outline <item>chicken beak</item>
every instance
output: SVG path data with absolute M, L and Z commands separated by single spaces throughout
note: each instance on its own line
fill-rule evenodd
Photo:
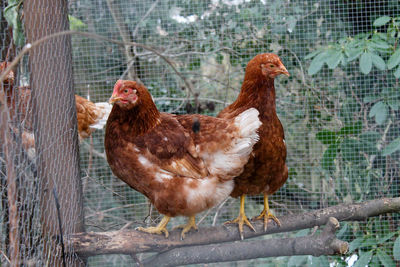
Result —
M 116 94 L 113 94 L 109 100 L 109 102 L 108 100 L 109 104 L 113 104 L 118 101 L 122 99 L 122 97 L 120 97 Z
M 286 68 L 284 67 L 286 66 L 281 65 L 279 69 L 280 69 L 280 74 L 283 74 L 289 77 L 290 75 Z

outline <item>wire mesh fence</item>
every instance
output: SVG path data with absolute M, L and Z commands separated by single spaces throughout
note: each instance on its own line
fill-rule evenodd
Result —
M 75 93 L 94 102 L 106 102 L 117 79 L 131 79 L 143 82 L 151 93 L 159 110 L 174 113 L 200 113 L 214 116 L 237 97 L 243 80 L 244 68 L 249 60 L 259 53 L 272 52 L 279 55 L 292 76 L 276 78 L 277 111 L 284 128 L 288 154 L 289 179 L 283 187 L 271 197 L 270 207 L 277 216 L 384 197 L 398 197 L 400 190 L 399 165 L 399 97 L 400 55 L 398 48 L 400 33 L 400 5 L 398 1 L 379 0 L 357 1 L 334 0 L 328 1 L 308 0 L 304 1 L 262 0 L 258 1 L 236 0 L 191 1 L 157 0 L 117 1 L 71 0 L 68 4 L 69 29 L 89 33 L 94 36 L 72 34 L 72 64 Z M 18 254 L 25 263 L 46 263 L 43 252 L 45 245 L 39 208 L 41 189 L 36 178 L 39 153 L 29 142 L 33 142 L 34 127 L 40 124 L 29 119 L 32 109 L 27 85 L 32 82 L 32 59 L 25 56 L 14 70 L 13 84 L 2 82 L 6 103 L 2 103 L 1 129 L 1 189 L 0 256 L 2 264 L 7 264 L 13 248 L 10 241 L 13 231 L 20 237 Z M 87 231 L 105 231 L 151 225 L 159 221 L 160 216 L 144 197 L 113 176 L 106 159 L 104 149 L 104 130 L 97 130 L 79 143 L 85 227 Z M 371 265 L 394 264 L 399 257 L 393 254 L 393 243 L 399 235 L 399 213 L 355 223 L 343 223 L 338 237 L 352 243 L 347 257 L 328 257 L 294 256 L 225 264 L 236 265 L 300 266 L 313 263 L 324 267 L 329 262 L 338 266 L 351 265 L 354 261 L 369 257 Z M 12 61 L 27 41 L 26 6 L 17 1 L 1 1 L 1 62 Z M 238 199 L 229 198 L 220 205 L 197 216 L 200 226 L 220 224 L 237 216 Z M 60 113 L 67 125 L 52 125 L 71 133 L 74 112 L 43 100 L 35 102 L 48 114 Z M 121 255 L 89 257 L 89 266 L 131 266 L 135 259 Z M 249 217 L 258 215 L 263 205 L 262 196 L 248 196 L 245 210 Z M 37 74 L 43 85 L 51 82 L 43 65 Z M 62 150 L 55 154 L 55 160 L 66 166 L 73 163 L 66 161 Z M 60 137 L 63 147 L 73 147 L 73 139 Z M 64 90 L 48 90 L 54 100 Z M 39 21 L 37 27 L 46 33 L 47 25 Z M 171 225 L 181 224 L 184 219 L 176 217 Z M 122 46 L 110 40 L 123 41 L 128 45 Z M 47 51 L 43 49 L 38 57 L 45 57 Z M 54 58 L 45 58 L 50 67 Z M 47 98 L 36 93 L 37 100 Z M 132 42 L 144 45 L 128 46 Z M 65 199 L 64 205 L 74 205 Z M 58 52 L 62 53 L 64 47 L 58 47 Z M 301 231 L 296 235 L 304 235 L 307 231 Z M 46 2 L 35 0 L 35 5 Z

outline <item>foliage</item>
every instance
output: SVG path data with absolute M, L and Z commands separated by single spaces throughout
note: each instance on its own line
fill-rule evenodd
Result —
M 370 32 L 364 32 L 353 36 L 342 38 L 335 42 L 331 42 L 308 54 L 305 59 L 309 60 L 308 74 L 313 75 L 323 72 L 325 64 L 328 70 L 335 71 L 341 70 L 343 77 L 351 81 L 342 83 L 344 95 L 343 100 L 352 104 L 353 116 L 352 121 L 340 119 L 342 110 L 346 105 L 333 112 L 333 116 L 339 120 L 340 129 L 331 129 L 324 127 L 316 133 L 316 139 L 326 147 L 321 160 L 321 167 L 327 172 L 327 176 L 342 177 L 347 177 L 348 181 L 337 180 L 337 194 L 342 195 L 345 200 L 351 201 L 374 197 L 376 191 L 372 187 L 374 180 L 387 176 L 391 169 L 387 164 L 397 161 L 400 144 L 398 114 L 400 103 L 400 96 L 397 78 L 400 78 L 400 51 L 398 42 L 400 35 L 400 17 L 381 16 L 375 19 L 373 23 L 374 30 Z M 358 258 L 353 266 L 395 266 L 396 244 L 399 239 L 399 231 L 394 231 L 386 224 L 381 234 L 373 235 L 368 231 L 352 240 L 350 244 L 350 255 L 357 252 Z M 369 228 L 375 231 L 382 229 L 382 225 L 375 225 L 371 219 Z M 381 190 L 387 190 L 390 181 L 383 178 Z M 398 188 L 393 191 L 385 191 L 385 195 L 398 196 Z M 362 77 L 369 82 L 353 84 Z M 386 245 L 388 241 L 394 241 L 395 246 L 391 248 Z M 384 80 L 383 85 L 376 80 Z M 362 86 L 370 86 L 371 89 Z
M 20 10 L 22 3 L 23 0 L 10 0 L 8 1 L 8 5 L 4 10 L 4 16 L 10 26 L 12 27 L 13 31 L 13 39 L 15 44 L 19 46 L 23 46 L 25 41 L 25 38 L 23 32 L 23 27 L 22 22 L 20 18 Z
M 115 80 L 126 77 L 132 64 L 140 79 L 151 91 L 159 108 L 164 111 L 182 113 L 189 110 L 214 115 L 237 96 L 247 62 L 256 54 L 266 52 L 278 53 L 291 74 L 290 78 L 278 78 L 275 83 L 277 91 L 277 110 L 285 129 L 290 177 L 286 185 L 270 198 L 280 205 L 271 205 L 279 214 L 319 208 L 344 202 L 353 202 L 387 196 L 399 196 L 400 98 L 398 79 L 400 75 L 400 22 L 398 1 L 384 1 L 385 6 L 375 7 L 375 1 L 315 0 L 273 1 L 132 1 L 111 1 L 134 41 L 153 47 L 169 58 L 192 85 L 193 92 L 189 93 L 183 81 L 157 56 L 141 48 L 131 48 L 133 63 L 126 55 L 125 49 L 116 45 L 76 36 L 72 36 L 75 86 L 78 95 L 90 95 L 92 101 L 105 101 L 109 97 Z M 139 225 L 157 220 L 157 213 L 149 211 L 144 197 L 113 178 L 104 158 L 102 133 L 93 135 L 93 145 L 85 141 L 81 146 L 81 152 L 88 230 L 100 227 L 104 230 L 119 229 L 131 221 Z M 356 266 L 389 266 L 400 257 L 399 214 L 391 218 L 371 219 L 366 223 L 347 223 L 342 225 L 339 238 L 350 242 L 351 254 L 357 255 Z M 93 32 L 111 39 L 121 39 L 119 29 L 106 1 L 69 1 L 71 29 Z M 278 266 L 328 266 L 327 261 L 336 266 L 347 266 L 346 258 L 299 256 L 267 260 L 265 265 Z M 20 1 L 10 0 L 4 13 L 13 27 L 15 41 L 24 42 L 20 18 Z M 237 214 L 235 205 L 225 205 L 217 224 Z M 249 198 L 247 210 L 258 213 L 262 203 L 258 198 Z M 116 265 L 123 265 L 126 259 L 118 258 Z M 205 221 L 212 222 L 209 215 Z
M 400 78 L 400 49 L 398 46 L 398 41 L 400 37 L 400 17 L 392 18 L 387 16 L 383 16 L 376 19 L 373 25 L 377 27 L 387 26 L 386 33 L 379 32 L 378 30 L 368 33 L 360 33 L 353 37 L 342 38 L 336 43 L 319 49 L 307 55 L 306 59 L 313 58 L 308 69 L 308 74 L 313 75 L 319 72 L 325 64 L 331 69 L 335 69 L 340 63 L 343 68 L 349 63 L 357 59 L 359 60 L 359 69 L 365 75 L 369 74 L 374 66 L 379 70 L 383 71 L 387 68 L 388 70 L 397 69 L 392 73 L 396 78 Z M 384 59 L 388 60 L 386 63 Z

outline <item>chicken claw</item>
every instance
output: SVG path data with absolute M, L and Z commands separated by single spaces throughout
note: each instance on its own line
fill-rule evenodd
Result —
M 270 212 L 269 208 L 268 199 L 268 195 L 264 193 L 264 208 L 260 215 L 258 216 L 253 218 L 252 220 L 259 220 L 263 219 L 264 221 L 264 231 L 268 230 L 267 229 L 268 221 L 271 220 L 275 221 L 275 222 L 280 228 L 281 224 L 277 217 Z
M 180 228 L 182 228 L 183 229 L 181 233 L 181 239 L 182 241 L 185 237 L 185 233 L 189 232 L 192 228 L 196 230 L 198 230 L 198 228 L 195 222 L 195 216 L 190 216 L 192 217 L 189 217 L 188 223 L 184 225 L 179 225 L 174 227 L 173 230 Z
M 246 195 L 242 195 L 240 198 L 240 207 L 239 216 L 235 219 L 234 220 L 225 222 L 224 224 L 233 224 L 237 223 L 239 228 L 239 233 L 242 240 L 244 239 L 243 230 L 243 225 L 245 224 L 255 232 L 256 232 L 255 228 L 252 225 L 245 214 L 244 208 L 245 196 Z
M 156 227 L 149 227 L 145 228 L 141 227 L 137 227 L 136 230 L 148 233 L 155 234 L 162 234 L 164 233 L 166 238 L 168 238 L 169 234 L 167 229 L 166 227 L 171 217 L 165 216 L 164 217 Z

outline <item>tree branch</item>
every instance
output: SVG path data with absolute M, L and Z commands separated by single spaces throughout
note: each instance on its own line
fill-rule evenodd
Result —
M 330 217 L 326 226 L 320 235 L 316 235 L 312 234 L 304 237 L 260 240 L 248 242 L 240 242 L 187 247 L 183 248 L 177 248 L 154 256 L 143 261 L 143 266 L 173 266 L 191 264 L 219 262 L 234 261 L 259 258 L 283 256 L 302 255 L 311 255 L 315 256 L 345 254 L 348 249 L 348 243 L 336 239 L 335 232 L 339 227 L 339 223 L 337 219 Z
M 118 29 L 121 37 L 124 43 L 128 43 L 134 40 L 133 39 L 128 26 L 124 21 L 124 18 L 118 5 L 115 4 L 113 0 L 106 0 L 109 10 Z M 135 62 L 135 54 L 131 50 L 131 46 L 125 45 L 124 49 L 124 53 L 128 63 L 127 70 L 129 79 L 141 82 L 139 76 L 133 66 Z
M 205 245 L 217 243 L 236 241 L 241 240 L 236 225 L 232 226 L 222 226 L 202 228 L 197 232 L 191 232 L 182 242 L 180 239 L 180 230 L 171 231 L 168 239 L 162 236 L 149 234 L 132 230 L 101 232 L 94 232 L 74 234 L 69 236 L 68 244 L 74 247 L 74 251 L 87 256 L 91 256 L 103 254 L 125 254 L 130 255 L 134 253 L 149 252 L 159 252 L 185 246 Z M 267 234 L 278 233 L 310 228 L 325 225 L 330 217 L 334 217 L 341 221 L 357 221 L 364 220 L 370 217 L 392 212 L 400 211 L 400 197 L 397 198 L 386 198 L 354 204 L 340 205 L 314 211 L 299 214 L 283 216 L 280 219 L 282 226 L 278 227 L 273 223 L 268 223 L 268 230 L 263 232 L 263 221 L 256 221 L 252 223 L 257 232 L 253 232 L 245 227 L 244 234 L 246 238 L 250 238 Z
M 99 41 L 108 42 L 123 46 L 129 45 L 139 47 L 151 52 L 155 54 L 161 58 L 165 62 L 169 65 L 176 75 L 180 77 L 186 86 L 188 93 L 189 98 L 189 93 L 194 95 L 193 84 L 180 72 L 179 72 L 175 65 L 172 61 L 157 50 L 149 46 L 140 43 L 134 42 L 130 42 L 126 43 L 122 41 L 114 40 L 92 33 L 68 30 L 66 31 L 61 31 L 56 33 L 50 34 L 31 43 L 27 43 L 11 62 L 7 66 L 0 75 L 0 84 L 12 69 L 17 65 L 24 55 L 28 53 L 34 48 L 54 38 L 66 35 L 77 35 L 95 39 Z M 5 96 L 3 90 L 0 90 L 0 104 L 5 105 L 6 101 Z

